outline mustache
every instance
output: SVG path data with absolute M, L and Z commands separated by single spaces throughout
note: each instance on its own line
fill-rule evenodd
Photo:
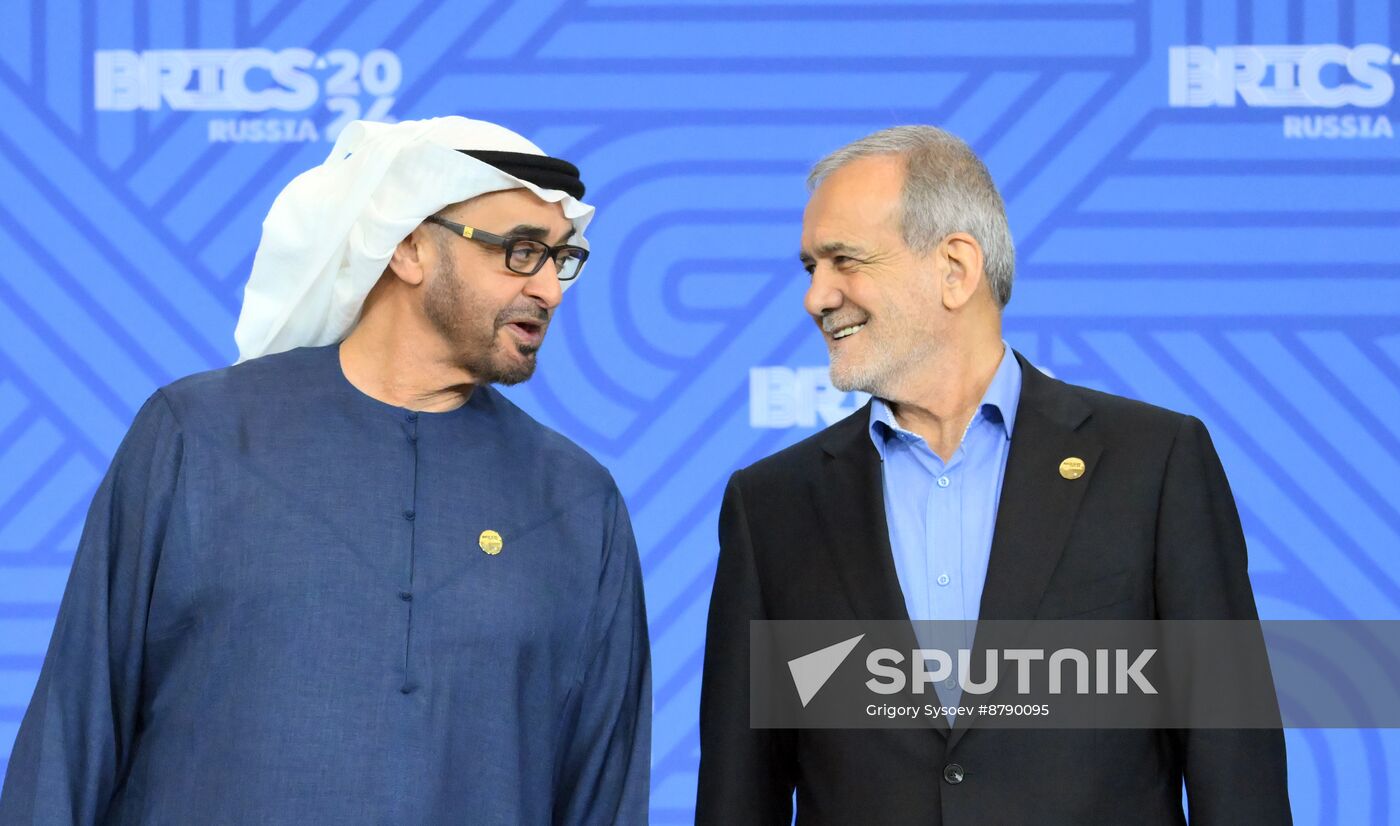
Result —
M 844 328 L 865 323 L 869 321 L 869 316 L 861 317 L 847 315 L 845 316 L 826 316 L 822 318 L 820 323 L 823 331 L 827 333 L 833 333 Z
M 537 306 L 528 308 L 508 308 L 497 315 L 496 324 L 497 328 L 514 322 L 525 322 L 543 325 L 548 325 L 551 315 L 546 309 Z

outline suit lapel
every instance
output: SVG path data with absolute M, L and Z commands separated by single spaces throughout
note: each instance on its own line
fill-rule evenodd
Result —
M 823 442 L 823 476 L 812 481 L 818 513 L 828 552 L 849 600 L 852 618 L 865 620 L 909 620 L 893 560 L 886 519 L 880 459 L 867 431 L 871 405 L 867 404 L 830 430 Z
M 919 648 L 893 560 L 885 509 L 883 479 L 879 455 L 869 437 L 870 403 L 828 431 L 823 443 L 823 475 L 811 482 L 827 554 L 840 579 L 850 607 L 852 617 L 859 620 L 886 620 L 903 621 L 907 630 L 895 648 L 907 652 Z M 933 730 L 945 738 L 949 730 L 946 719 L 940 715 Z
M 1080 502 L 1094 476 L 1103 445 L 1079 428 L 1092 413 L 1087 404 L 1064 384 L 1046 376 L 1017 353 L 1023 371 L 1022 390 L 1000 497 L 989 562 L 978 618 L 985 620 L 1027 620 L 1035 618 L 1042 597 L 1065 548 Z M 1086 467 L 1080 479 L 1065 479 L 1059 470 L 1062 460 L 1077 456 Z M 949 749 L 959 740 L 966 728 L 957 726 L 949 736 Z M 982 645 L 976 643 L 972 661 L 983 661 Z
M 1102 446 L 1096 439 L 1078 429 L 1091 413 L 1087 405 L 1061 383 L 1046 376 L 1018 355 L 1023 371 L 1022 393 L 1003 481 L 988 568 L 978 619 L 1032 619 L 1066 544 L 1080 502 L 1095 473 Z M 1067 480 L 1060 473 L 1061 461 L 1074 456 L 1085 462 L 1084 476 Z

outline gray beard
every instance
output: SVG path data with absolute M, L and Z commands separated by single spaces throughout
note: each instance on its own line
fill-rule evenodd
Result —
M 902 353 L 895 352 L 883 341 L 875 340 L 873 357 L 861 363 L 832 354 L 830 365 L 830 377 L 832 385 L 839 390 L 864 392 L 883 399 L 891 399 L 901 379 L 919 366 L 928 362 L 935 354 L 935 348 L 929 345 L 911 348 Z

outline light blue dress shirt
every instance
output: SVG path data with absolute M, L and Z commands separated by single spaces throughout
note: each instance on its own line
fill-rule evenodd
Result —
M 954 455 L 945 464 L 923 438 L 899 426 L 888 404 L 877 398 L 872 401 L 870 435 L 881 458 L 884 498 L 891 550 L 910 620 L 958 621 L 963 624 L 915 627 L 922 647 L 939 649 L 972 648 L 989 559 L 999 501 L 1022 382 L 1021 368 L 1010 347 L 1005 345 L 1003 357 Z M 953 707 L 960 703 L 955 663 L 953 675 L 933 686 L 944 706 Z M 950 726 L 957 720 L 956 712 L 946 714 Z
M 1022 383 L 1021 368 L 1009 345 L 957 450 L 946 464 L 921 437 L 899 426 L 888 404 L 876 397 L 871 410 L 870 435 L 881 458 L 885 507 L 894 561 L 910 620 L 977 620 L 986 575 L 999 500 Z

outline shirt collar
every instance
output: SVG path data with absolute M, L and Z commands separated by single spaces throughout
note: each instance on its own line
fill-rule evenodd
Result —
M 999 421 L 1008 439 L 1012 437 L 1022 384 L 1022 369 L 1011 347 L 1004 342 L 1003 357 L 978 407 L 978 413 L 974 415 L 974 422 L 978 415 L 988 419 Z M 883 461 L 886 440 L 900 433 L 909 433 L 898 425 L 891 409 L 886 401 L 877 397 L 872 399 L 869 430 L 872 440 Z

